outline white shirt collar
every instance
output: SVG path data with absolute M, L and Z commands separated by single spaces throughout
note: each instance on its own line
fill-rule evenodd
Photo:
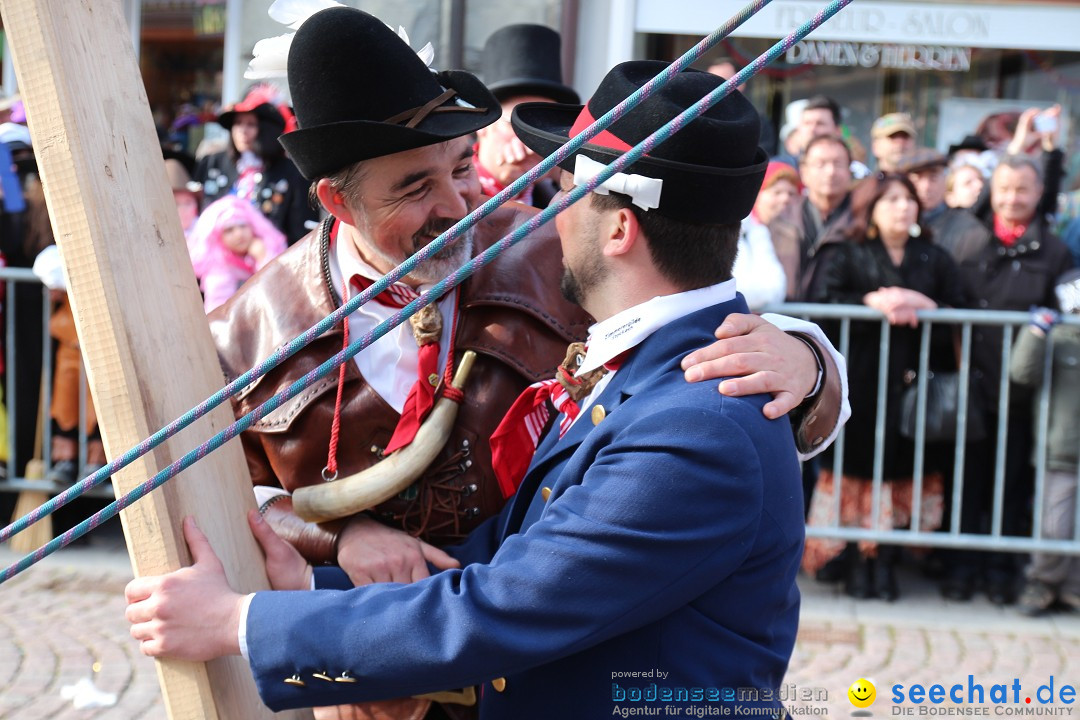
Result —
M 657 297 L 622 311 L 611 317 L 592 326 L 589 330 L 588 348 L 584 362 L 575 374 L 579 375 L 596 369 L 627 350 L 634 348 L 658 329 L 689 314 L 708 307 L 733 300 L 736 295 L 736 280 L 732 279 L 712 286 Z
M 340 225 L 337 236 L 333 245 L 333 253 L 338 263 L 331 263 L 331 272 L 336 288 L 343 298 L 344 282 L 355 275 L 359 275 L 369 280 L 375 281 L 381 279 L 384 275 L 361 258 L 355 245 L 348 237 L 344 237 Z M 415 288 L 418 293 L 422 293 L 431 288 L 434 284 L 423 284 Z M 349 296 L 352 297 L 355 293 L 350 289 Z M 405 284 L 400 282 L 395 284 Z

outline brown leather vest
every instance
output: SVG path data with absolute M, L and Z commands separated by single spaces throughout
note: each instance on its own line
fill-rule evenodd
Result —
M 453 543 L 501 509 L 504 502 L 492 472 L 488 439 L 514 399 L 529 384 L 552 375 L 569 342 L 584 338 L 590 321 L 584 311 L 563 299 L 557 289 L 562 270 L 560 245 L 552 223 L 547 224 L 462 284 L 455 353 L 473 350 L 479 355 L 465 388 L 465 398 L 447 445 L 422 479 L 394 499 L 370 511 L 377 519 L 438 545 Z M 329 281 L 328 237 L 325 223 L 255 275 L 230 301 L 210 315 L 212 331 L 226 377 L 232 380 L 341 305 Z M 326 464 L 338 377 L 337 370 L 263 418 L 241 436 L 254 484 L 280 485 L 289 490 L 323 481 L 321 473 Z M 338 463 L 341 476 L 357 472 L 378 462 L 400 416 L 363 379 L 354 362 L 346 363 Z M 338 325 L 239 393 L 233 406 L 238 416 L 247 413 L 342 349 L 342 331 Z M 479 254 L 536 212 L 512 202 L 477 224 L 473 248 Z M 304 552 L 311 560 L 333 559 L 332 535 L 329 548 Z

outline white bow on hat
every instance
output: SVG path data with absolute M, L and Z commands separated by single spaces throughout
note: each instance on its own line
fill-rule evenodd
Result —
M 631 197 L 633 204 L 647 211 L 658 207 L 662 188 L 663 180 L 635 174 L 620 173 L 615 174 L 592 191 L 602 195 L 607 195 L 611 192 L 621 193 Z M 580 153 L 576 158 L 574 177 L 574 185 L 583 186 L 598 175 L 606 166 Z

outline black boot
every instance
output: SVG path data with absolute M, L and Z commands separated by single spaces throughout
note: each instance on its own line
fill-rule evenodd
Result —
M 898 587 L 895 575 L 895 567 L 898 553 L 896 547 L 879 546 L 874 565 L 874 590 L 877 597 L 890 602 L 896 600 L 899 595 Z
M 941 588 L 941 593 L 946 599 L 965 602 L 970 601 L 974 593 L 974 578 L 970 572 L 954 570 L 947 574 L 942 583 Z
M 839 582 L 845 579 L 849 572 L 849 567 L 857 553 L 857 550 L 854 543 L 848 543 L 839 554 L 824 564 L 815 574 L 815 579 L 820 582 L 829 583 Z
M 873 562 L 860 552 L 856 552 L 853 560 L 849 566 L 849 571 L 844 586 L 844 592 L 851 597 L 862 599 L 873 597 Z
M 1016 600 L 1019 575 L 1014 555 L 1010 553 L 992 553 L 987 557 L 985 573 L 985 587 L 988 598 L 994 604 L 999 606 L 1012 605 Z

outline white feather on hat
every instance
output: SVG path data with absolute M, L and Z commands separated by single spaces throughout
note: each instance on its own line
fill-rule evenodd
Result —
M 287 75 L 287 60 L 294 32 L 281 35 L 267 38 L 258 41 L 253 47 L 253 58 L 244 74 L 245 78 L 255 80 L 282 78 Z
M 289 49 L 295 32 L 259 40 L 253 47 L 253 58 L 243 76 L 248 79 L 286 78 Z M 335 0 L 275 0 L 267 12 L 271 18 L 295 31 L 312 15 L 322 10 L 345 6 Z M 432 43 L 428 43 L 416 53 L 428 68 L 435 57 Z M 399 26 L 396 33 L 406 44 L 411 46 L 408 35 L 404 28 Z
M 324 9 L 342 6 L 342 4 L 333 0 L 276 0 L 269 9 L 268 13 L 271 18 L 295 31 L 314 13 Z

